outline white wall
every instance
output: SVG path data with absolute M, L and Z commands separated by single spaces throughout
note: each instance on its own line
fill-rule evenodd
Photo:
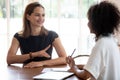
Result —
M 119 9 L 120 11 L 120 0 L 100 0 L 103 1 L 109 1 L 115 4 L 116 4 L 116 5 Z

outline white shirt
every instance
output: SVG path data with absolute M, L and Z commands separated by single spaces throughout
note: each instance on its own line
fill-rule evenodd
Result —
M 84 69 L 85 69 L 93 75 L 96 79 L 97 80 L 120 80 L 120 55 L 119 48 L 117 44 L 116 40 L 113 35 L 109 35 L 111 36 L 105 37 L 101 36 L 96 43 L 93 49 L 92 48 L 92 52 L 89 59 L 87 63 L 84 67 Z

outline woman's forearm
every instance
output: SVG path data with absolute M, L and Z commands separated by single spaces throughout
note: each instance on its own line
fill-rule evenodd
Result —
M 44 61 L 40 61 L 43 63 L 43 66 L 50 66 L 59 65 L 66 64 L 66 57 L 59 57 L 59 58 L 48 60 Z
M 90 78 L 92 78 L 92 80 L 95 80 L 95 78 L 89 72 L 83 69 L 83 70 L 81 70 L 79 68 L 74 69 L 74 72 L 77 77 L 83 80 L 86 80 Z M 90 80 L 91 80 L 91 79 Z
M 27 60 L 30 59 L 30 55 L 28 54 L 24 54 L 26 55 L 19 55 L 7 56 L 7 63 L 8 65 L 16 63 L 22 63 Z

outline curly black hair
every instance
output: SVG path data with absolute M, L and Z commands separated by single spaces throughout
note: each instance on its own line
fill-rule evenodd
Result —
M 105 1 L 104 1 L 102 2 L 101 2 L 97 4 L 91 6 L 88 11 L 87 16 L 88 14 L 88 19 L 91 24 L 92 29 L 94 32 L 96 36 L 96 41 L 100 35 L 107 36 L 111 33 L 114 33 L 114 29 L 118 30 L 118 26 L 120 22 L 120 13 L 117 7 L 113 4 L 109 2 Z

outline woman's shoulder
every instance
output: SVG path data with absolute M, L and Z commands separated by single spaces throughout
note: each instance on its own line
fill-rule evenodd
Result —
M 108 47 L 106 48 L 111 47 L 113 46 L 110 46 L 118 43 L 116 42 L 114 37 L 111 35 L 109 36 L 104 36 L 99 39 L 96 43 L 96 45 L 101 46 L 103 46 L 101 48 L 105 49 L 105 47 Z
M 48 31 L 48 34 L 51 35 L 57 35 L 58 37 L 58 33 L 52 30 Z
M 14 37 L 21 37 L 23 33 L 22 31 L 18 31 L 20 32 L 16 32 L 14 35 Z
M 59 37 L 57 33 L 57 32 L 50 30 L 48 32 L 48 37 L 54 39 L 58 37 Z
M 56 34 L 58 33 L 52 30 L 49 30 L 48 33 L 52 34 Z

